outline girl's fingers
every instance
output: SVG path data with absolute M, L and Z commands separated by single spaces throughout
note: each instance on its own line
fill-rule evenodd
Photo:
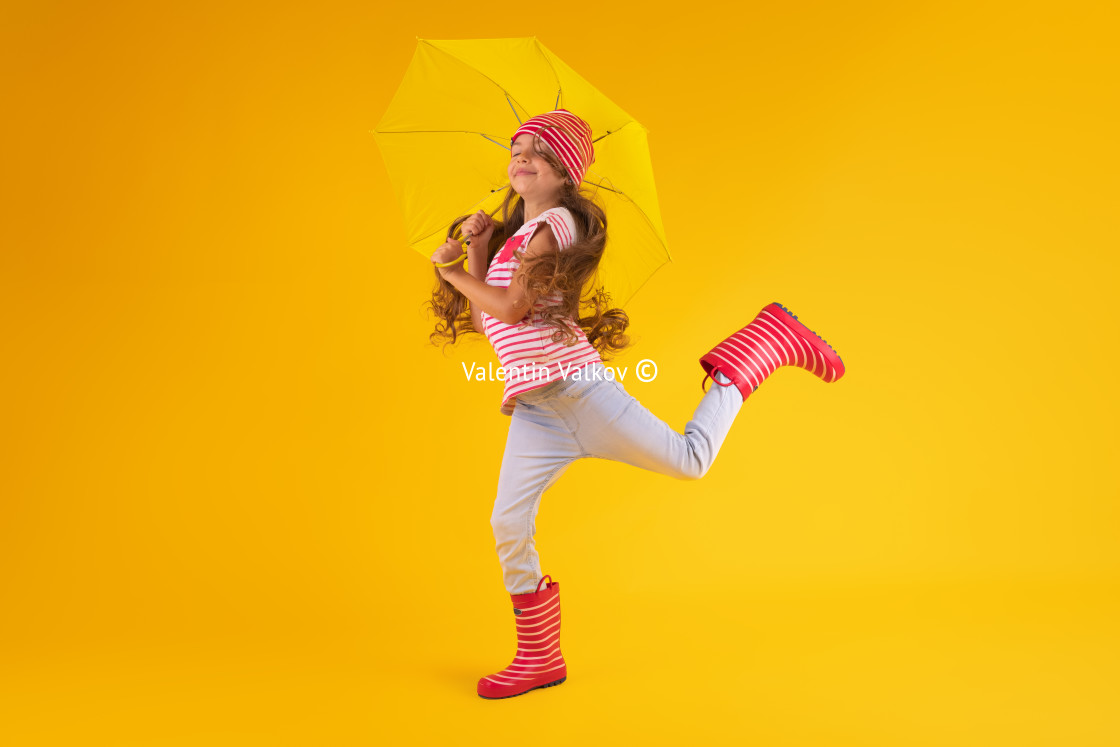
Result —
M 485 211 L 479 210 L 477 213 L 471 216 L 463 222 L 461 229 L 464 235 L 469 234 L 473 236 L 477 236 L 488 231 L 493 229 L 493 222 Z

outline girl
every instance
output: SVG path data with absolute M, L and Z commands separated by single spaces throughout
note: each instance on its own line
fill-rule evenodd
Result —
M 480 678 L 476 692 L 484 698 L 506 698 L 566 681 L 566 665 L 559 646 L 560 621 L 559 584 L 543 575 L 534 546 L 535 518 L 543 492 L 577 459 L 591 457 L 612 459 L 682 479 L 698 479 L 707 472 L 744 400 L 779 366 L 794 365 L 832 383 L 844 374 L 843 362 L 831 347 L 777 302 L 764 307 L 754 320 L 699 359 L 703 369 L 718 385 L 706 392 L 682 435 L 641 406 L 618 382 L 604 377 L 603 357 L 626 347 L 628 318 L 621 309 L 611 308 L 602 289 L 581 301 L 581 294 L 597 269 L 606 241 L 606 215 L 580 188 L 584 172 L 595 159 L 590 126 L 570 112 L 560 109 L 529 119 L 513 134 L 508 172 L 511 187 L 500 208 L 503 220 L 497 224 L 484 211 L 455 220 L 444 243 L 432 256 L 440 280 L 430 305 L 441 319 L 431 339 L 453 342 L 464 332 L 481 331 L 493 345 L 506 375 L 501 411 L 512 416 L 491 519 L 498 555 L 515 617 L 518 644 L 514 661 L 502 671 Z M 464 257 L 461 243 L 452 237 L 459 227 L 471 237 L 466 254 L 469 270 L 456 261 Z

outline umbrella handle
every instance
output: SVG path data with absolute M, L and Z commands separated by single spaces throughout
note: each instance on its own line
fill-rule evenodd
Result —
M 442 263 L 433 263 L 437 268 L 449 267 L 465 260 L 468 256 L 466 250 L 464 249 L 463 253 L 458 257 L 448 262 Z M 468 233 L 464 235 L 464 245 L 470 245 L 473 234 Z
M 435 267 L 440 268 L 449 267 L 463 261 L 467 258 L 467 253 L 464 251 L 460 256 L 448 262 L 442 263 L 433 263 Z

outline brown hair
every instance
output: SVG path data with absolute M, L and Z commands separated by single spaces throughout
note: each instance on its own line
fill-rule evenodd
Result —
M 598 282 L 597 272 L 606 242 L 607 217 L 601 207 L 568 178 L 568 172 L 550 150 L 541 148 L 539 138 L 534 137 L 534 147 L 565 180 L 559 200 L 561 206 L 569 210 L 576 224 L 578 240 L 559 251 L 546 253 L 526 259 L 519 269 L 525 279 L 531 320 L 553 328 L 552 341 L 572 345 L 578 339 L 566 320 L 575 320 L 590 342 L 605 359 L 627 347 L 631 341 L 625 332 L 630 320 L 623 309 L 610 307 L 610 296 Z M 437 286 L 428 305 L 439 321 L 430 337 L 433 344 L 453 344 L 461 334 L 483 331 L 473 329 L 468 299 L 436 271 Z M 524 201 L 510 187 L 499 209 L 503 220 L 497 221 L 487 249 L 487 267 L 509 237 L 524 225 Z M 464 215 L 456 219 L 449 228 L 447 238 L 455 237 L 461 224 L 470 216 Z M 533 309 L 539 299 L 551 297 L 560 299 L 539 309 Z

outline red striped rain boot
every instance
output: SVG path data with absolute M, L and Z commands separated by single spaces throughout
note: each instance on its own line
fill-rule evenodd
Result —
M 791 365 L 807 370 L 827 382 L 833 382 L 844 376 L 845 368 L 839 355 L 820 337 L 806 327 L 787 309 L 775 301 L 763 308 L 751 323 L 718 345 L 699 360 L 707 375 L 702 383 L 703 389 L 708 377 L 722 386 L 736 385 L 745 400 L 771 374 L 780 366 Z M 716 369 L 729 379 L 730 383 L 725 384 L 714 378 Z
M 559 647 L 560 623 L 559 583 L 551 581 L 542 592 L 539 586 L 552 577 L 546 575 L 537 586 L 536 592 L 511 596 L 517 629 L 518 648 L 513 661 L 505 670 L 479 679 L 477 691 L 479 696 L 490 699 L 506 698 L 522 694 L 536 688 L 549 687 L 563 683 L 566 678 L 566 665 Z

